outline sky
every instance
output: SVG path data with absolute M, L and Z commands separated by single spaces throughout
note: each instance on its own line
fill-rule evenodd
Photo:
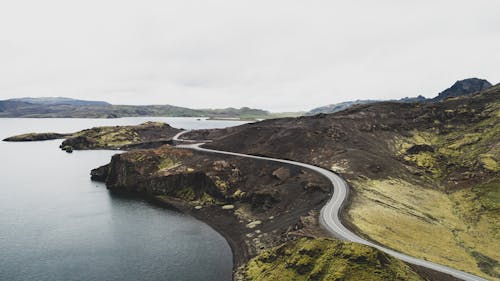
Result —
M 93 100 L 103 100 L 116 104 L 169 104 L 194 108 L 253 107 L 276 111 L 304 111 L 318 106 L 356 99 L 388 99 L 420 95 L 432 97 L 458 80 L 471 77 L 483 78 L 494 84 L 500 82 L 500 0 L 425 0 L 415 1 L 393 0 L 300 1 L 292 0 L 201 0 L 105 0 L 93 1 L 17 0 L 0 2 L 0 98 L 60 96 Z

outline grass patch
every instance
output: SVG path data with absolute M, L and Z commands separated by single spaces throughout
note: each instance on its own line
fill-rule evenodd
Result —
M 358 244 L 322 238 L 316 239 L 302 238 L 295 241 L 286 243 L 279 246 L 263 252 L 248 263 L 246 269 L 246 278 L 251 281 L 284 280 L 354 280 L 423 280 L 406 265 L 406 264 L 370 247 Z
M 422 187 L 397 179 L 387 179 L 383 180 L 367 180 L 352 182 L 357 192 L 347 213 L 350 220 L 360 231 L 379 243 L 410 255 L 453 267 L 491 279 L 490 271 L 484 271 L 484 266 L 477 259 L 478 254 L 498 261 L 500 257 L 500 238 L 498 230 L 500 200 L 499 196 L 500 182 L 497 180 L 453 193 L 449 195 L 441 191 Z

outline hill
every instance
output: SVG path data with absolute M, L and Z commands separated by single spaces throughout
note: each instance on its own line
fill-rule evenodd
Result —
M 436 103 L 407 103 L 385 102 L 354 106 L 338 113 L 270 120 L 219 130 L 205 130 L 188 133 L 185 138 L 214 139 L 207 147 L 217 149 L 289 159 L 313 164 L 335 171 L 347 180 L 353 190 L 350 204 L 345 211 L 343 220 L 358 234 L 405 253 L 467 271 L 491 279 L 500 278 L 499 256 L 500 186 L 500 84 L 472 95 L 452 98 Z
M 440 93 L 434 98 L 429 101 L 441 101 L 448 98 L 453 97 L 457 97 L 481 91 L 488 88 L 493 85 L 486 80 L 475 78 L 468 78 L 470 79 L 461 80 L 456 82 L 449 88 Z
M 106 102 L 79 100 L 60 97 L 54 98 L 51 97 L 47 98 L 24 98 L 4 100 L 0 101 L 0 117 L 49 118 L 109 118 L 151 116 L 176 117 L 200 117 L 223 118 L 256 119 L 263 119 L 272 118 L 278 116 L 296 116 L 296 113 L 288 113 L 284 115 L 274 114 L 264 110 L 243 107 L 239 109 L 235 108 L 213 109 L 193 109 L 168 105 L 113 105 Z
M 79 106 L 108 106 L 112 104 L 102 101 L 91 101 L 74 99 L 62 97 L 53 97 L 35 98 L 31 98 L 28 97 L 24 98 L 10 99 L 6 101 L 21 102 L 31 104 L 46 105 L 50 105 L 63 104 Z
M 420 95 L 416 97 L 408 97 L 397 100 L 391 100 L 389 101 L 406 103 L 409 102 L 438 102 L 450 97 L 455 97 L 472 94 L 488 88 L 492 86 L 487 80 L 475 78 L 470 78 L 462 80 L 456 82 L 449 88 L 438 94 L 436 97 L 428 99 Z M 321 113 L 332 113 L 340 111 L 350 107 L 354 105 L 363 104 L 368 104 L 378 102 L 382 102 L 382 100 L 357 100 L 351 101 L 343 102 L 315 108 L 306 113 L 306 115 L 313 115 Z

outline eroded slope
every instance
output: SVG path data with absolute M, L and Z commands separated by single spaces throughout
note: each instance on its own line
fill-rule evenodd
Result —
M 334 114 L 290 119 L 269 120 L 228 129 L 191 132 L 186 138 L 214 138 L 214 142 L 206 145 L 210 148 L 289 159 L 315 164 L 340 173 L 353 187 L 352 203 L 345 214 L 345 222 L 359 234 L 400 251 L 480 275 L 490 279 L 499 278 L 500 240 L 498 229 L 499 207 L 499 161 L 500 87 L 498 85 L 469 97 L 453 98 L 434 104 L 416 104 L 382 103 L 360 106 Z

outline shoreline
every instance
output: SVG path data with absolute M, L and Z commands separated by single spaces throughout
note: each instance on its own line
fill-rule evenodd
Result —
M 236 280 L 236 275 L 240 273 L 239 269 L 247 263 L 253 256 L 250 254 L 248 245 L 245 242 L 245 228 L 240 225 L 231 210 L 224 210 L 218 206 L 206 206 L 199 210 L 196 209 L 191 205 L 180 199 L 169 196 L 159 195 L 153 195 L 139 192 L 107 190 L 115 196 L 122 196 L 127 198 L 143 200 L 152 205 L 157 207 L 166 209 L 188 215 L 207 225 L 223 237 L 230 247 L 232 256 L 232 280 Z M 316 230 L 322 233 L 321 237 L 332 237 L 318 224 Z M 319 211 L 328 200 L 318 203 L 311 211 Z M 309 236 L 291 233 L 292 236 L 296 236 L 292 240 L 298 237 Z

